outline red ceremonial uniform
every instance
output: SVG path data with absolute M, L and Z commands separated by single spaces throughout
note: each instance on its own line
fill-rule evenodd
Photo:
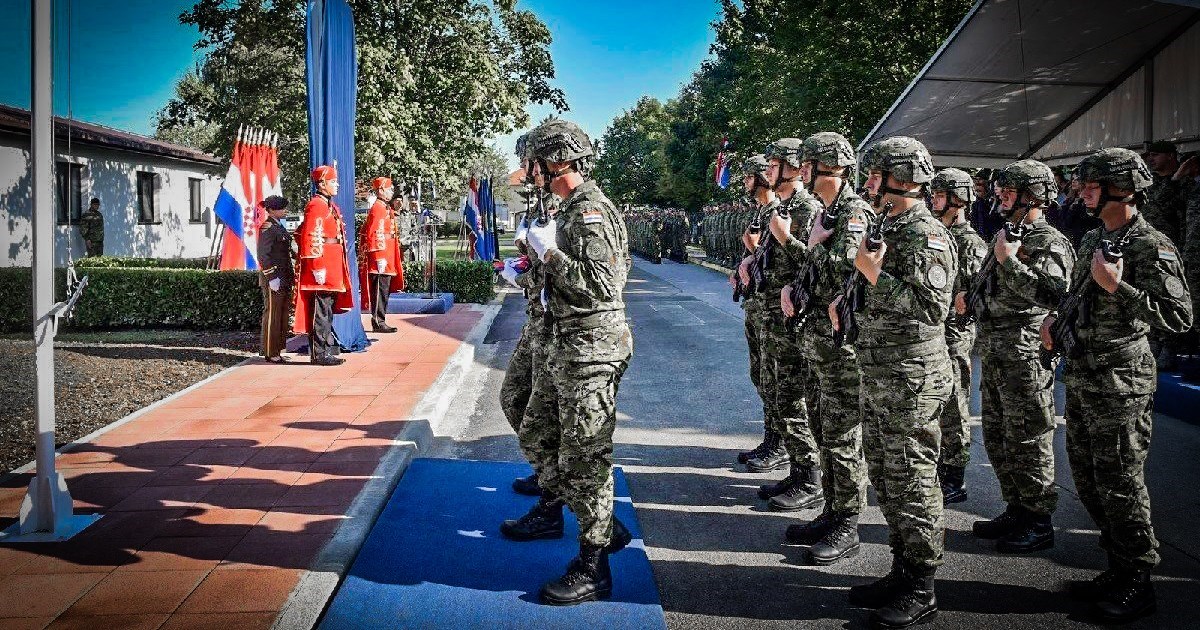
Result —
M 351 277 L 346 255 L 346 238 L 341 212 L 332 200 L 317 194 L 307 203 L 297 237 L 299 247 L 299 273 L 297 279 L 295 333 L 308 333 L 308 310 L 306 294 L 313 292 L 330 292 L 336 294 L 334 311 L 338 313 L 349 311 L 353 306 L 350 281 Z
M 359 249 L 363 252 L 360 270 L 360 297 L 363 311 L 370 310 L 370 304 L 368 274 L 375 274 L 391 276 L 389 292 L 403 291 L 405 285 L 402 262 L 401 249 L 396 237 L 396 221 L 393 213 L 386 203 L 377 199 L 369 209 L 359 239 Z

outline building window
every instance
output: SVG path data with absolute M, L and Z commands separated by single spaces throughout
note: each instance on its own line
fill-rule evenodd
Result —
M 204 218 L 203 209 L 203 201 L 202 180 L 195 178 L 189 178 L 190 223 L 202 223 Z
M 57 220 L 59 224 L 77 223 L 81 217 L 82 197 L 82 165 L 59 160 L 56 164 L 55 174 L 56 180 L 56 200 Z
M 139 215 L 139 223 L 146 224 L 159 223 L 161 219 L 155 201 L 155 190 L 157 186 L 157 174 L 148 172 L 137 172 L 137 199 Z

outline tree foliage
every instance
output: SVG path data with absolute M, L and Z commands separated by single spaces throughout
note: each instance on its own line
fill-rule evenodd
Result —
M 633 108 L 614 119 L 601 139 L 600 144 L 603 150 L 594 170 L 594 177 L 599 181 L 610 198 L 619 203 L 645 203 L 658 204 L 665 203 L 666 199 L 657 194 L 657 188 L 666 171 L 664 159 L 661 148 L 669 132 L 669 120 L 666 109 L 660 101 L 651 97 L 642 97 Z
M 551 38 L 548 28 L 532 12 L 518 8 L 516 0 L 349 0 L 354 15 L 359 68 L 356 131 L 356 170 L 361 176 L 388 175 L 398 180 L 433 179 L 441 191 L 461 190 L 464 181 L 479 164 L 496 162 L 490 139 L 528 124 L 527 103 L 548 103 L 561 111 L 567 108 L 563 93 L 551 84 L 555 72 L 548 48 Z M 200 0 L 179 18 L 201 31 L 197 47 L 206 53 L 198 69 L 179 80 L 174 97 L 158 114 L 156 135 L 227 157 L 240 124 L 270 128 L 281 135 L 280 160 L 288 195 L 299 198 L 307 194 L 309 165 L 305 73 L 305 0 Z M 457 195 L 442 195 L 444 204 L 457 204 Z
M 971 0 L 913 0 L 895 5 L 859 0 L 721 0 L 721 16 L 712 24 L 716 36 L 709 55 L 678 94 L 664 106 L 668 131 L 653 150 L 661 157 L 662 172 L 653 187 L 639 183 L 631 201 L 638 203 L 663 203 L 693 210 L 714 199 L 735 195 L 736 185 L 723 193 L 712 184 L 715 155 L 725 137 L 740 155 L 760 152 L 770 141 L 782 137 L 804 137 L 818 131 L 838 131 L 855 142 L 864 137 L 970 8 Z M 622 143 L 604 144 L 598 167 L 634 161 L 625 151 L 642 150 Z M 636 108 L 615 118 L 610 129 L 638 128 L 644 123 L 626 119 L 643 113 L 653 118 L 653 125 L 661 124 L 660 116 Z

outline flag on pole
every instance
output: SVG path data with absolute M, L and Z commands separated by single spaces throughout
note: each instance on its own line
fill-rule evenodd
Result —
M 468 183 L 468 188 L 463 203 L 463 220 L 472 235 L 473 252 L 469 252 L 469 259 L 486 259 L 483 254 L 486 246 L 482 229 L 481 216 L 480 191 L 481 187 L 479 180 L 472 176 Z
M 213 210 L 225 226 L 225 237 L 222 248 L 220 270 L 242 269 L 253 270 L 258 268 L 256 249 L 259 227 L 265 219 L 265 211 L 258 205 L 269 195 L 282 193 L 279 177 L 277 147 L 269 138 L 273 135 L 265 130 L 249 128 L 240 130 L 231 153 L 231 163 Z
M 715 183 L 722 189 L 728 188 L 730 177 L 729 162 L 726 152 L 729 143 L 727 138 L 723 138 L 720 150 L 717 157 L 715 172 Z

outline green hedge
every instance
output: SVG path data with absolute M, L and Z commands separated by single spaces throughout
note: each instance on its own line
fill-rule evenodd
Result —
M 186 258 L 173 258 L 169 259 L 159 258 L 128 257 L 116 256 L 98 256 L 83 258 L 75 261 L 75 267 L 80 268 L 158 268 L 181 269 L 206 269 L 212 260 L 208 257 Z
M 456 302 L 473 303 L 487 303 L 495 296 L 495 276 L 491 262 L 482 261 L 439 260 L 436 266 L 436 280 L 439 291 L 454 293 Z M 427 290 L 425 279 L 425 263 L 406 262 L 404 272 L 408 292 L 419 292 Z

